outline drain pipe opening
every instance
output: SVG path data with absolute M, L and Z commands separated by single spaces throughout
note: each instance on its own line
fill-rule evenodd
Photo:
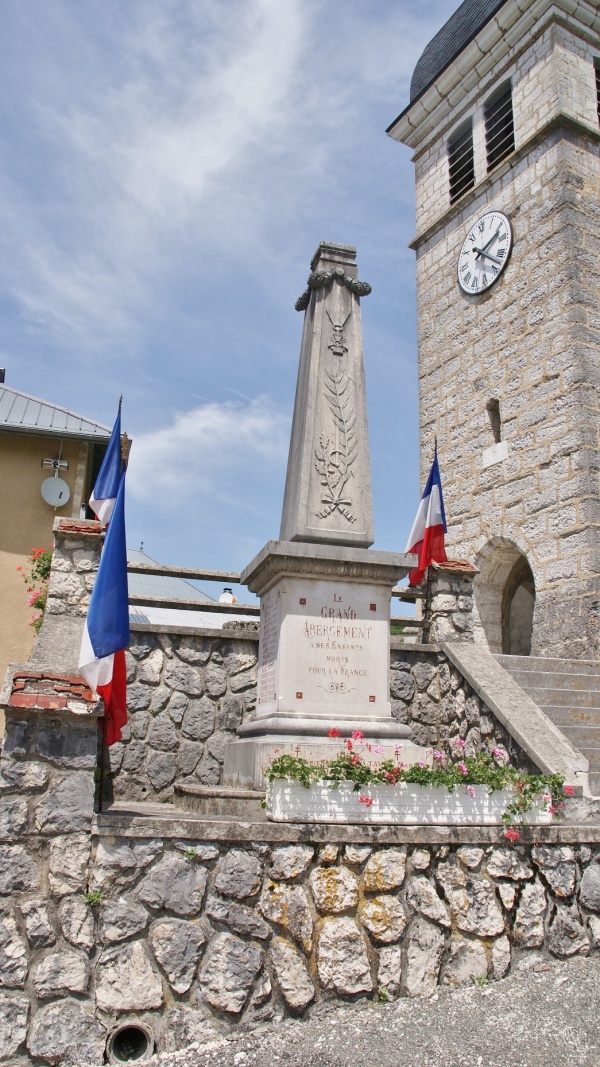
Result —
M 107 1050 L 109 1062 L 115 1064 L 125 1063 L 149 1058 L 154 1052 L 154 1041 L 152 1036 L 145 1026 L 138 1024 L 126 1024 L 114 1031 L 109 1040 Z

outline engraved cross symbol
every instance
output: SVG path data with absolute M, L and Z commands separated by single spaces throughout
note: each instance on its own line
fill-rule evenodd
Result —
M 343 333 L 344 326 L 350 317 L 350 312 L 343 323 L 339 325 L 334 323 L 327 310 L 327 316 L 331 324 L 333 332 L 332 341 L 328 346 L 332 353 L 338 357 L 342 357 L 346 354 L 348 350 Z

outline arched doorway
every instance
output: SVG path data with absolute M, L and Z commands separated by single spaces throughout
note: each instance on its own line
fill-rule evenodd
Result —
M 525 556 L 512 541 L 502 538 L 493 538 L 484 547 L 479 554 L 476 564 L 480 572 L 475 580 L 474 589 L 477 620 L 477 638 L 486 644 L 491 652 L 517 655 L 530 655 L 531 648 L 535 601 L 535 582 L 531 568 Z

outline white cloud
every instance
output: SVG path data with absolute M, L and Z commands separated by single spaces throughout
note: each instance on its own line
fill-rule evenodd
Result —
M 178 413 L 171 424 L 153 432 L 134 435 L 128 474 L 128 487 L 133 496 L 142 501 L 158 501 L 176 510 L 192 497 L 196 503 L 202 495 L 229 502 L 234 499 L 241 506 L 250 506 L 257 482 L 262 478 L 267 482 L 281 474 L 286 462 L 289 438 L 289 418 L 279 411 L 268 397 L 259 397 L 245 404 L 240 402 L 208 403 L 186 412 Z
M 5 249 L 5 285 L 27 320 L 42 325 L 64 344 L 78 347 L 82 361 L 117 343 L 133 348 L 144 343 L 144 313 L 154 309 L 166 287 L 193 261 L 200 278 L 216 252 L 246 269 L 262 260 L 285 259 L 290 228 L 305 221 L 315 196 L 335 182 L 343 199 L 347 179 L 339 171 L 339 157 L 361 133 L 369 103 L 385 100 L 385 116 L 394 117 L 389 88 L 408 76 L 423 20 L 407 3 L 343 3 L 343 17 L 324 0 L 143 0 L 131 0 L 122 8 L 101 4 L 82 9 L 77 0 L 56 0 L 48 9 L 40 8 L 34 33 L 29 33 L 29 18 L 13 8 L 16 41 L 8 41 L 27 74 L 9 70 L 6 83 L 15 100 L 21 129 L 30 130 L 36 153 L 27 171 L 27 139 L 18 146 L 24 158 L 12 167 L 10 145 L 0 175 L 0 239 Z

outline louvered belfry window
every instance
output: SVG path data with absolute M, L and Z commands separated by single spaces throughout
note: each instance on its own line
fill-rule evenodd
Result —
M 453 134 L 448 143 L 449 182 L 450 188 L 450 202 L 454 203 L 464 192 L 473 187 L 475 181 L 474 164 L 472 119 L 466 122 Z
M 600 59 L 596 59 L 595 62 L 596 95 L 597 99 L 597 112 L 600 121 Z
M 484 114 L 486 141 L 487 166 L 488 172 L 511 153 L 514 149 L 514 128 L 511 85 L 508 83 L 501 87 L 490 99 L 484 107 Z

